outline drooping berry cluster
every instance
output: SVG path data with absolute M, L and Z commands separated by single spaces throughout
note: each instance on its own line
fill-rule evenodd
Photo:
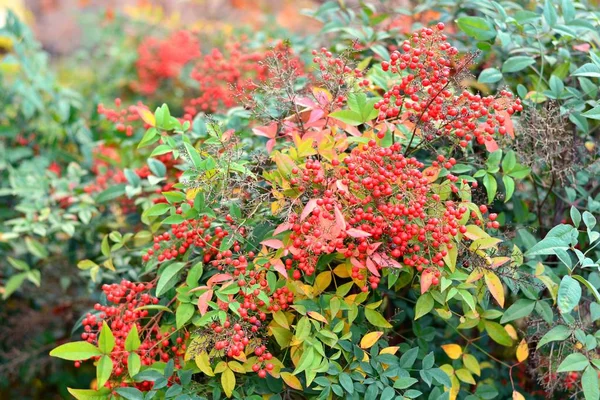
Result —
M 145 38 L 138 48 L 138 59 L 136 63 L 136 67 L 138 76 L 138 81 L 133 83 L 134 89 L 141 93 L 146 95 L 153 94 L 161 85 L 166 80 L 178 77 L 183 67 L 188 63 L 200 57 L 201 54 L 199 41 L 191 31 L 180 30 L 173 33 L 164 39 L 149 37 Z
M 359 87 L 365 87 L 370 84 L 369 80 L 364 78 L 364 72 L 357 68 L 352 68 L 348 59 L 344 57 L 336 57 L 324 47 L 319 50 L 312 50 L 313 62 L 319 71 L 319 75 L 316 84 L 327 89 L 335 98 L 332 99 L 335 106 L 340 107 L 346 102 L 348 92 L 356 82 Z
M 134 283 L 123 279 L 120 284 L 103 285 L 102 289 L 109 304 L 105 305 L 98 303 L 93 308 L 99 313 L 95 314 L 88 313 L 82 321 L 84 331 L 81 335 L 82 339 L 94 344 L 98 341 L 100 331 L 105 321 L 110 328 L 115 340 L 115 345 L 110 355 L 113 363 L 112 376 L 106 387 L 129 386 L 135 384 L 127 378 L 127 368 L 129 352 L 125 350 L 125 341 L 134 325 L 137 330 L 141 344 L 135 352 L 139 355 L 142 365 L 151 365 L 157 361 L 167 362 L 172 359 L 175 366 L 179 367 L 186 350 L 185 340 L 189 337 L 189 333 L 176 333 L 174 328 L 167 332 L 162 332 L 157 322 L 150 319 L 148 310 L 143 308 L 145 306 L 158 304 L 159 300 L 148 292 L 155 286 L 151 283 Z M 79 367 L 81 361 L 76 361 L 74 366 Z
M 437 136 L 453 137 L 462 147 L 466 147 L 475 138 L 480 145 L 497 133 L 504 135 L 508 130 L 506 126 L 512 113 L 523 110 L 519 99 L 513 100 L 510 91 L 500 91 L 499 97 L 483 96 L 461 89 L 458 77 L 468 71 L 469 59 L 461 59 L 458 55 L 458 50 L 447 42 L 447 37 L 443 34 L 444 24 L 440 23 L 434 28 L 424 28 L 414 33 L 411 39 L 403 42 L 401 51 L 392 51 L 389 61 L 382 62 L 382 69 L 398 75 L 400 82 L 392 86 L 374 106 L 379 110 L 378 120 L 402 118 L 420 127 L 430 141 Z
M 261 51 L 251 51 L 241 43 L 228 44 L 224 52 L 215 48 L 209 53 L 202 56 L 196 64 L 190 77 L 198 82 L 200 95 L 190 100 L 186 106 L 184 119 L 190 119 L 199 112 L 211 112 L 232 107 L 237 104 L 236 94 L 250 90 L 254 85 L 253 80 L 264 81 L 268 75 L 268 69 L 263 63 L 269 52 Z

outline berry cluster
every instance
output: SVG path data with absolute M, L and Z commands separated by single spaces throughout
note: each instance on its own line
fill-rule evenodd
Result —
M 189 120 L 199 112 L 214 112 L 220 109 L 234 107 L 237 103 L 236 95 L 247 91 L 255 86 L 252 80 L 263 81 L 268 77 L 268 68 L 262 63 L 269 53 L 262 51 L 250 51 L 240 42 L 227 45 L 225 53 L 216 48 L 200 58 L 191 74 L 191 78 L 197 81 L 199 85 L 200 95 L 189 101 L 185 108 L 184 118 Z
M 127 107 L 121 107 L 122 103 L 120 98 L 116 98 L 114 102 L 115 104 L 115 108 L 107 108 L 104 104 L 100 103 L 98 104 L 97 109 L 98 114 L 103 115 L 107 120 L 112 122 L 117 125 L 115 127 L 118 132 L 124 132 L 129 137 L 134 134 L 135 124 L 132 124 L 141 120 L 140 110 L 144 110 L 148 111 L 148 108 L 142 102 L 138 102 L 137 105 L 131 105 Z M 144 123 L 144 129 L 151 127 Z
M 94 308 L 99 314 L 88 313 L 83 320 L 84 331 L 81 335 L 82 339 L 94 344 L 98 342 L 98 336 L 104 321 L 109 325 L 115 339 L 115 345 L 110 355 L 113 362 L 112 379 L 107 383 L 107 387 L 128 386 L 133 383 L 129 382 L 126 376 L 129 352 L 125 350 L 125 341 L 131 330 L 135 326 L 140 336 L 140 346 L 135 352 L 139 355 L 142 365 L 151 365 L 157 361 L 169 362 L 172 358 L 176 367 L 180 366 L 181 360 L 186 350 L 186 346 L 184 342 L 189 336 L 187 332 L 182 335 L 177 334 L 174 327 L 170 332 L 162 332 L 156 323 L 145 325 L 141 322 L 145 320 L 150 321 L 148 309 L 139 309 L 144 306 L 158 304 L 158 299 L 148 293 L 155 286 L 151 283 L 135 283 L 124 280 L 119 284 L 103 285 L 102 289 L 108 301 L 108 305 L 95 304 Z M 77 360 L 74 366 L 79 367 L 81 363 Z
M 319 50 L 312 50 L 313 62 L 316 66 L 320 74 L 320 78 L 318 81 L 318 85 L 323 87 L 336 96 L 333 100 L 333 104 L 338 107 L 342 106 L 347 100 L 346 95 L 355 82 L 360 87 L 365 87 L 370 84 L 369 80 L 364 79 L 364 73 L 360 69 L 351 67 L 349 60 L 344 57 L 336 57 L 324 47 Z
M 377 288 L 380 278 L 380 270 L 384 267 L 399 267 L 403 265 L 433 274 L 432 283 L 437 284 L 440 275 L 439 268 L 444 265 L 443 259 L 452 247 L 453 238 L 466 232 L 467 221 L 463 218 L 469 209 L 461 203 L 442 197 L 436 190 L 431 177 L 424 171 L 424 164 L 415 159 L 404 156 L 398 143 L 386 148 L 379 146 L 374 139 L 367 144 L 355 148 L 341 163 L 335 160 L 329 166 L 309 158 L 303 166 L 293 168 L 290 182 L 294 188 L 308 196 L 300 213 L 291 214 L 286 227 L 291 231 L 288 249 L 297 268 L 292 275 L 297 279 L 303 273 L 310 275 L 314 273 L 317 258 L 321 255 L 339 252 L 352 262 L 352 276 L 355 280 L 364 282 L 362 289 Z M 452 192 L 459 192 L 458 177 L 449 174 L 445 177 Z M 451 168 L 457 161 L 440 156 L 436 164 Z M 488 227 L 497 228 L 496 214 L 490 214 Z M 482 211 L 488 209 L 482 205 Z
M 513 101 L 511 92 L 501 91 L 499 97 L 489 96 L 483 97 L 460 88 L 456 75 L 466 72 L 469 64 L 468 60 L 461 60 L 458 55 L 458 50 L 447 42 L 447 36 L 443 34 L 444 24 L 440 23 L 434 28 L 424 28 L 414 33 L 411 39 L 403 42 L 401 51 L 392 51 L 389 61 L 382 62 L 382 69 L 399 75 L 400 82 L 391 87 L 374 106 L 379 111 L 378 120 L 403 118 L 422 128 L 428 140 L 432 140 L 437 136 L 451 136 L 457 139 L 460 146 L 465 147 L 475 138 L 480 145 L 497 133 L 504 135 L 508 131 L 506 124 L 513 113 L 523 109 L 519 99 Z
M 168 37 L 164 39 L 160 39 L 152 37 L 145 38 L 138 48 L 138 59 L 136 63 L 136 67 L 139 81 L 133 84 L 134 89 L 141 93 L 146 95 L 153 94 L 161 85 L 165 80 L 175 78 L 179 75 L 183 66 L 201 56 L 200 43 L 193 33 L 182 30 L 174 32 Z

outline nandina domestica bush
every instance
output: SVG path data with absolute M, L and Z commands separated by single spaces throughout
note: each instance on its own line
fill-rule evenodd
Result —
M 525 11 L 513 3 L 481 4 L 476 13 L 445 9 L 401 18 L 382 5 L 327 2 L 310 14 L 324 24 L 322 33 L 301 37 L 265 27 L 254 33 L 203 36 L 195 25 L 171 27 L 169 22 L 127 40 L 108 34 L 120 58 L 107 60 L 103 67 L 121 72 L 93 95 L 76 100 L 71 92 L 58 89 L 38 98 L 39 83 L 24 72 L 6 92 L 12 106 L 0 112 L 1 195 L 8 199 L 0 235 L 0 250 L 10 264 L 0 275 L 0 292 L 9 301 L 0 314 L 10 316 L 0 332 L 2 338 L 17 337 L 24 329 L 53 335 L 32 334 L 25 344 L 0 342 L 0 374 L 10 370 L 9 383 L 24 369 L 30 377 L 48 369 L 48 381 L 79 399 L 391 399 L 598 398 L 600 289 L 597 213 L 600 209 L 594 129 L 598 53 L 574 42 L 594 42 L 592 17 L 580 3 L 531 3 Z M 10 16 L 15 58 L 27 73 L 31 42 Z M 36 131 L 48 108 L 54 126 L 64 127 L 61 141 L 46 140 L 48 129 Z M 584 66 L 559 66 L 556 61 L 590 59 Z M 0 86 L 6 87 L 5 72 L 11 68 L 2 62 Z M 47 286 L 53 286 L 52 306 L 47 306 Z M 32 392 L 20 387 L 8 398 Z M 476 47 L 484 53 L 465 52 Z
M 492 303 L 477 301 L 480 290 L 489 291 L 497 304 L 504 307 L 505 291 L 500 280 L 503 266 L 523 262 L 518 249 L 503 255 L 499 240 L 490 234 L 500 227 L 496 214 L 471 200 L 478 181 L 450 172 L 459 163 L 453 154 L 465 160 L 486 147 L 478 147 L 507 133 L 507 120 L 523 106 L 506 91 L 488 98 L 465 91 L 454 76 L 468 65 L 443 35 L 443 23 L 418 31 L 380 67 L 391 75 L 382 99 L 369 95 L 371 84 L 365 75 L 324 50 L 315 54 L 316 76 L 294 101 L 303 108 L 291 107 L 285 123 L 270 122 L 254 131 L 270 140 L 268 160 L 249 155 L 234 131 L 222 131 L 217 123 L 207 122 L 207 135 L 192 143 L 188 125 L 173 117 L 164 105 L 153 114 L 139 111 L 149 128 L 141 146 L 151 146 L 182 161 L 179 183 L 163 194 L 165 200 L 145 210 L 143 218 L 153 233 L 152 245 L 140 252 L 149 278 L 145 283 L 123 282 L 104 286 L 107 302 L 85 317 L 82 341 L 65 344 L 52 351 L 55 356 L 75 361 L 77 366 L 89 358 L 97 360 L 97 396 L 144 396 L 143 392 L 175 392 L 198 397 L 217 390 L 230 397 L 303 391 L 307 397 L 391 398 L 400 394 L 410 398 L 423 383 L 437 397 L 455 398 L 468 371 L 446 364 L 436 366 L 433 352 L 419 357 L 419 348 L 393 346 L 401 338 L 389 330 L 396 322 L 389 295 L 403 288 L 416 296 L 415 319 L 429 314 L 437 301 L 442 320 L 453 319 L 452 307 L 462 306 L 461 324 L 479 317 Z M 480 322 L 480 329 L 500 345 L 511 346 L 518 333 L 489 318 Z M 409 370 L 419 358 L 423 382 L 410 378 Z M 71 389 L 76 398 L 92 392 Z M 465 351 L 465 363 L 474 363 Z M 444 349 L 452 359 L 456 351 Z

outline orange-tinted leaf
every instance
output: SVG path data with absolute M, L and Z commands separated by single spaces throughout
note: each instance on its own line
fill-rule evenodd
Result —
M 496 300 L 501 307 L 504 307 L 504 303 L 505 299 L 504 289 L 502 283 L 499 278 L 496 274 L 488 270 L 487 269 L 484 273 L 485 282 L 489 290 L 492 295 Z
M 450 358 L 455 360 L 459 358 L 462 354 L 462 349 L 460 345 L 456 344 L 447 344 L 441 346 L 444 351 Z
M 137 111 L 140 116 L 145 123 L 149 125 L 154 127 L 156 125 L 156 121 L 155 117 L 153 113 L 147 109 L 142 107 L 137 107 Z
M 518 361 L 521 362 L 525 361 L 528 358 L 529 354 L 529 350 L 527 342 L 523 338 L 522 340 L 517 348 L 516 352 L 516 356 Z
M 383 334 L 383 332 L 379 331 L 375 331 L 377 332 L 371 332 L 367 334 L 362 338 L 360 342 L 360 346 L 362 349 L 366 349 L 372 347 L 378 340 Z
M 213 290 L 207 290 L 206 292 L 199 296 L 197 304 L 200 314 L 203 315 L 207 312 L 209 306 L 208 302 L 212 297 L 213 294 Z

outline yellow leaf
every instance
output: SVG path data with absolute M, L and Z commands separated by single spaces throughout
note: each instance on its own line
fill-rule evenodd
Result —
M 246 371 L 244 367 L 239 363 L 235 361 L 229 361 L 227 364 L 228 368 L 235 372 L 242 373 L 242 374 L 246 373 Z
M 364 349 L 366 349 L 372 347 L 383 334 L 383 332 L 379 331 L 375 331 L 377 332 L 371 332 L 367 334 L 361 339 L 360 343 L 360 347 Z
M 289 329 L 289 326 L 287 318 L 284 312 L 280 310 L 274 313 L 273 312 L 273 317 L 274 321 L 282 327 L 288 329 Z
M 500 280 L 496 274 L 488 270 L 486 270 L 484 274 L 485 281 L 487 286 L 489 290 L 492 295 L 496 300 L 501 307 L 504 307 L 504 303 L 505 299 L 504 290 L 503 286 Z
M 460 345 L 456 344 L 447 344 L 441 346 L 444 351 L 450 358 L 455 360 L 459 358 L 462 354 L 462 349 Z
M 469 248 L 469 249 L 473 251 L 478 249 L 480 250 L 492 248 L 495 248 L 498 243 L 502 242 L 502 240 L 497 238 L 487 237 L 488 238 L 484 238 L 478 239 L 473 241 Z
M 478 376 L 482 375 L 481 374 L 481 369 L 479 363 L 475 357 L 473 355 L 469 354 L 464 354 L 463 357 L 463 363 L 466 368 L 474 374 Z
M 521 362 L 525 361 L 528 357 L 529 353 L 528 345 L 524 338 L 522 340 L 517 348 L 516 355 L 518 361 Z
M 348 271 L 346 264 L 339 264 L 333 271 L 334 274 L 341 278 L 346 278 L 350 277 L 350 273 Z
M 297 390 L 303 390 L 300 380 L 295 376 L 288 372 L 281 372 L 281 377 L 286 384 L 290 387 Z
M 214 373 L 221 373 L 228 369 L 227 364 L 226 362 L 222 361 L 221 361 L 215 366 L 214 371 Z
M 330 271 L 326 271 L 321 273 L 316 277 L 315 282 L 314 289 L 314 294 L 317 295 L 324 291 L 331 284 L 332 278 L 332 274 Z
M 310 317 L 316 320 L 324 323 L 328 323 L 327 319 L 324 316 L 319 313 L 312 311 L 310 311 L 306 314 Z
M 456 268 L 457 257 L 458 253 L 458 246 L 452 246 L 452 248 L 450 249 L 445 248 L 446 252 L 446 256 L 442 257 L 444 261 L 451 271 L 452 272 L 454 272 Z
M 517 391 L 513 391 L 512 398 L 512 400 L 526 400 L 524 396 L 518 392 Z
M 466 283 L 472 283 L 478 281 L 483 275 L 483 269 L 479 268 L 475 268 L 468 277 L 466 281 Z
M 194 188 L 190 189 L 186 192 L 186 199 L 189 200 L 193 200 L 195 199 L 197 194 L 201 191 L 201 188 L 199 186 L 198 188 Z
M 395 354 L 399 348 L 398 346 L 390 346 L 392 347 L 387 347 L 383 349 L 381 349 L 379 354 Z
M 214 376 L 214 374 L 210 364 L 210 361 L 207 353 L 203 351 L 203 352 L 199 353 L 195 358 L 195 362 L 198 367 L 205 375 L 210 376 Z
M 491 259 L 492 262 L 490 266 L 492 267 L 490 268 L 497 268 L 502 265 L 503 265 L 511 260 L 509 257 L 495 257 Z
M 235 376 L 232 370 L 228 368 L 227 367 L 223 373 L 222 372 L 221 379 L 221 384 L 225 393 L 228 398 L 230 398 L 234 390 L 236 381 Z
M 467 369 L 462 368 L 457 370 L 456 371 L 455 373 L 459 380 L 463 382 L 473 385 L 477 384 L 476 383 L 472 375 Z
M 475 240 L 484 238 L 488 238 L 491 236 L 484 231 L 479 227 L 475 225 L 469 225 L 466 227 L 467 231 L 464 235 L 466 237 L 471 240 Z
M 518 340 L 518 336 L 516 330 L 511 324 L 508 324 L 504 326 L 504 328 L 508 334 L 511 339 L 516 340 L 514 341 Z
M 453 375 L 450 379 L 451 379 L 452 386 L 450 390 L 450 393 L 449 400 L 456 400 L 457 397 L 460 391 L 460 383 L 457 377 Z M 444 389 L 447 390 L 447 388 Z
M 140 107 L 137 108 L 138 113 L 144 122 L 149 125 L 155 127 L 156 123 L 155 117 L 153 113 L 147 109 Z

